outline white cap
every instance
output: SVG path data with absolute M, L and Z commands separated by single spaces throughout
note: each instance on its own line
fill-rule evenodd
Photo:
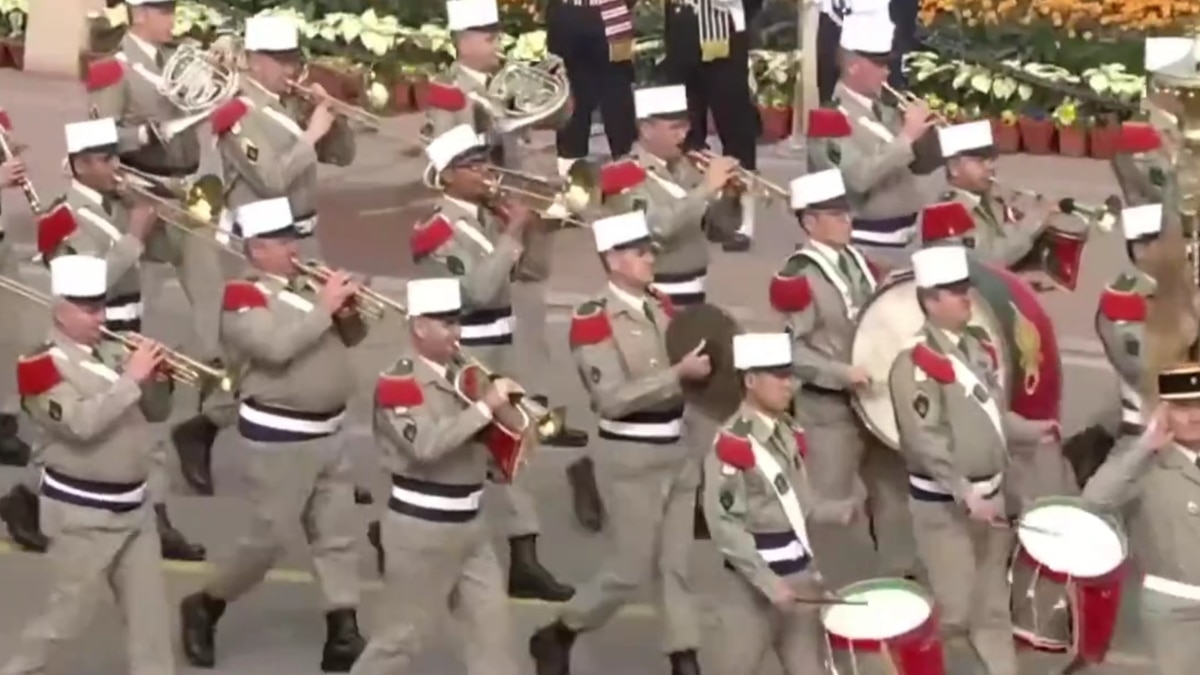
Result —
M 435 170 L 439 172 L 447 168 L 454 159 L 471 149 L 486 145 L 486 138 L 476 133 L 470 125 L 463 124 L 455 127 L 435 138 L 426 146 L 425 151 Z
M 69 154 L 81 152 L 92 149 L 114 146 L 118 143 L 116 123 L 113 118 L 99 119 L 67 124 L 65 128 L 67 150 Z
M 735 370 L 761 369 L 790 368 L 793 363 L 791 336 L 786 333 L 752 333 L 735 335 L 733 339 L 733 355 Z
M 259 237 L 284 230 L 294 226 L 295 222 L 288 198 L 282 197 L 257 201 L 248 203 L 236 209 L 235 221 L 240 228 L 242 238 L 248 238 Z
M 1194 38 L 1186 37 L 1152 37 L 1145 40 L 1144 70 L 1151 73 L 1180 74 L 1180 75 L 1195 74 L 1195 67 L 1197 63 L 1197 42 Z
M 633 211 L 626 213 L 596 220 L 592 226 L 597 252 L 603 253 L 617 247 L 636 241 L 650 238 L 650 233 L 646 219 L 645 211 Z
M 440 315 L 456 313 L 462 309 L 460 280 L 455 277 L 442 277 L 410 280 L 406 285 L 407 303 L 407 310 L 410 317 L 430 315 Z
M 810 205 L 844 196 L 846 192 L 844 181 L 840 169 L 830 169 L 807 174 L 790 182 L 791 206 L 793 210 L 798 210 Z
M 855 13 L 845 17 L 843 21 L 840 42 L 841 48 L 845 50 L 873 54 L 880 54 L 891 53 L 895 28 L 888 15 L 879 13 L 861 14 Z
M 447 26 L 450 31 L 460 31 L 475 28 L 492 26 L 499 23 L 499 13 L 496 0 L 449 0 L 446 5 L 447 19 Z
M 174 3 L 176 0 L 125 0 L 125 3 L 130 6 L 137 6 Z
M 1130 241 L 1152 236 L 1156 236 L 1161 232 L 1163 216 L 1163 204 L 1147 204 L 1135 207 L 1123 208 L 1121 215 L 1122 224 L 1125 240 Z
M 636 115 L 637 119 L 645 119 L 657 115 L 671 115 L 688 111 L 686 87 L 682 85 L 673 85 L 635 90 L 634 95 Z
M 94 299 L 103 298 L 107 291 L 107 262 L 102 258 L 86 255 L 64 255 L 52 259 L 49 265 L 51 280 L 51 291 L 54 296 L 70 299 Z
M 245 27 L 244 48 L 248 51 L 279 52 L 299 50 L 299 28 L 294 19 L 284 16 L 268 16 L 254 16 L 247 19 Z
M 937 245 L 917 251 L 912 256 L 912 264 L 916 283 L 919 288 L 930 288 L 967 281 L 969 277 L 968 259 L 966 250 L 963 246 Z
M 967 151 L 991 147 L 994 143 L 992 133 L 991 122 L 987 120 L 982 120 L 938 128 L 938 139 L 941 149 L 942 157 L 947 159 Z

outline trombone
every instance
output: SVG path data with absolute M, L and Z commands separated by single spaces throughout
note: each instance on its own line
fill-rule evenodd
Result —
M 756 192 L 768 199 L 778 197 L 786 200 L 790 198 L 790 192 L 778 184 L 742 167 L 737 167 L 730 182 L 736 187 L 748 191 Z M 692 151 L 685 155 L 699 171 L 705 171 L 717 155 L 708 151 Z
M 120 193 L 151 202 L 156 208 L 161 219 L 168 224 L 190 235 L 200 237 L 215 244 L 230 254 L 244 259 L 244 254 L 231 245 L 238 238 L 231 233 L 224 233 L 229 239 L 229 244 L 204 234 L 198 230 L 210 230 L 214 235 L 221 230 L 218 224 L 222 209 L 223 189 L 220 179 L 213 175 L 204 176 L 189 187 L 178 184 L 163 183 L 133 169 L 121 166 L 118 176 L 118 189 Z M 171 193 L 173 197 L 165 197 L 154 189 L 159 188 Z
M 573 172 L 568 182 L 564 185 L 553 179 L 521 171 L 489 164 L 489 170 L 497 177 L 489 181 L 492 200 L 515 198 L 532 201 L 531 207 L 545 218 L 558 219 L 576 226 L 587 227 L 587 222 L 570 214 L 580 213 L 594 206 L 599 200 L 598 186 L 595 179 L 586 172 Z M 513 185 L 521 182 L 525 185 Z
M 170 377 L 181 384 L 203 388 L 213 383 L 222 390 L 228 392 L 233 390 L 233 383 L 226 370 L 213 367 L 164 346 L 163 351 L 167 372 Z M 51 306 L 51 299 L 38 291 L 6 276 L 0 276 L 0 289 L 6 290 L 33 303 L 47 307 Z M 144 337 L 136 333 L 121 333 L 102 327 L 100 332 L 107 338 L 118 342 L 130 353 L 139 347 Z
M 403 316 L 408 312 L 402 303 L 396 300 L 363 285 L 356 293 L 355 298 L 359 312 L 366 318 L 370 320 L 381 320 L 389 310 L 397 312 Z M 325 283 L 335 271 L 323 263 L 314 260 L 304 261 L 295 258 L 293 262 L 303 275 L 314 281 Z
M 1069 215 L 1078 215 L 1092 223 L 1103 232 L 1109 233 L 1115 224 L 1121 209 L 1121 203 L 1118 197 L 1112 195 L 1101 205 L 1090 204 L 1078 202 L 1071 198 L 1065 198 L 1058 201 L 1057 206 L 1059 212 Z M 1028 197 L 1035 199 L 1043 199 L 1044 195 L 1034 190 L 1026 188 L 1009 188 L 994 177 L 990 179 L 994 187 L 1016 195 Z

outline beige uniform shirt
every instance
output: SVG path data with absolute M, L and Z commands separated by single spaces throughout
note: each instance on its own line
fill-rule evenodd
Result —
M 962 245 L 972 249 L 981 261 L 1012 267 L 1032 251 L 1037 240 L 1048 226 L 1054 223 L 1055 216 L 1043 219 L 1033 214 L 1019 216 L 990 192 L 979 195 L 957 188 L 953 188 L 939 197 L 943 201 L 953 201 L 963 204 L 971 214 L 974 224 L 973 230 L 959 237 L 942 238 L 934 242 L 922 242 L 922 245 Z
M 520 170 L 525 162 L 518 134 L 502 134 L 496 129 L 494 116 L 486 107 L 470 99 L 466 107 L 458 111 L 450 111 L 430 108 L 427 112 L 425 134 L 432 139 L 460 125 L 468 125 L 479 134 L 484 136 L 492 146 L 492 164 Z M 489 75 L 471 69 L 456 61 L 444 74 L 435 77 L 435 81 L 458 88 L 466 94 L 475 94 L 485 97 Z
M 1122 273 L 1101 292 L 1095 320 L 1096 331 L 1104 349 L 1106 357 L 1118 376 L 1121 404 L 1121 435 L 1136 435 L 1142 432 L 1144 418 L 1141 392 L 1145 363 L 1145 323 L 1148 299 L 1154 292 L 1156 284 L 1152 278 L 1142 272 Z

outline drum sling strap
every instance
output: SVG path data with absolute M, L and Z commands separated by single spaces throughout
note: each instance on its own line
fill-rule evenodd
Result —
M 800 254 L 815 264 L 829 283 L 837 290 L 847 310 L 847 315 L 851 320 L 855 319 L 861 307 L 861 303 L 855 303 L 855 295 L 850 286 L 850 282 L 821 252 L 807 248 L 801 249 Z M 876 283 L 870 269 L 861 253 L 852 247 L 847 246 L 844 254 L 849 255 L 866 281 L 867 287 L 867 296 L 873 294 L 876 288 Z
M 950 353 L 945 355 L 949 360 L 953 368 L 956 380 L 965 390 L 968 396 L 973 399 L 981 406 L 1002 440 L 1006 438 L 1002 417 L 998 406 L 994 398 L 972 369 L 957 355 Z M 980 393 L 987 398 L 981 399 Z
M 751 436 L 749 439 L 755 459 L 755 465 L 771 487 L 788 521 L 791 528 L 807 554 L 812 556 L 813 552 L 810 545 L 804 515 L 791 482 L 771 452 Z

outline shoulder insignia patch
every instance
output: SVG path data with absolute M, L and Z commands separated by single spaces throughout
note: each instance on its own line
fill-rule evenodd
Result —
M 912 347 L 911 356 L 914 365 L 934 380 L 943 384 L 955 382 L 955 375 L 952 364 L 946 356 L 935 351 L 926 344 L 922 343 Z
M 464 261 L 456 256 L 451 255 L 446 257 L 446 267 L 450 273 L 456 276 L 461 276 L 466 273 L 466 269 Z
M 749 436 L 749 422 L 739 419 L 732 424 L 720 430 L 714 442 L 714 446 L 717 457 L 722 463 L 743 471 L 751 469 L 755 466 L 755 459 Z
M 835 143 L 831 142 L 827 144 L 827 156 L 830 162 L 835 166 L 839 166 L 842 158 L 841 148 Z
M 222 306 L 223 311 L 230 312 L 239 312 L 268 307 L 268 298 L 257 285 L 250 281 L 244 280 L 233 280 L 226 284 L 223 295 Z
M 1164 187 L 1166 183 L 1166 175 L 1163 169 L 1158 166 L 1154 166 L 1149 169 L 1148 176 L 1150 183 L 1156 187 Z
M 407 358 L 402 358 L 395 363 L 390 370 L 384 373 L 384 375 L 406 376 L 411 375 L 414 371 L 414 365 L 412 360 Z
M 242 140 L 241 144 L 248 161 L 253 164 L 257 163 L 260 154 L 258 147 L 249 139 L 247 138 Z
M 35 354 L 19 358 L 17 365 L 17 383 L 18 391 L 21 396 L 39 396 L 50 390 L 63 380 L 62 376 L 54 361 L 53 357 L 47 350 Z
M 802 262 L 795 262 L 797 258 L 804 259 L 803 255 L 793 255 L 785 265 L 784 270 L 773 277 L 769 285 L 769 300 L 772 307 L 777 311 L 784 313 L 793 313 L 803 311 L 809 307 L 813 300 L 811 286 L 803 271 L 807 266 Z
M 452 239 L 454 234 L 453 225 L 444 215 L 437 213 L 424 222 L 417 225 L 413 230 L 410 236 L 410 250 L 413 260 L 417 261 L 431 254 Z
M 599 344 L 606 341 L 612 337 L 612 327 L 607 314 L 605 304 L 602 300 L 595 300 L 583 304 L 577 308 L 573 314 L 569 331 L 569 343 L 572 348 L 590 345 Z
M 930 401 L 927 395 L 923 392 L 918 392 L 914 398 L 912 405 L 915 413 L 920 419 L 925 419 L 929 411 L 930 405 Z
M 115 85 L 123 79 L 124 67 L 122 63 L 114 57 L 95 61 L 88 65 L 87 74 L 85 80 L 85 89 L 90 92 L 105 89 Z
M 65 241 L 79 228 L 74 215 L 69 206 L 64 203 L 60 203 L 49 212 L 39 217 L 37 223 L 36 245 L 39 252 L 47 261 Z
M 419 384 L 411 374 L 401 375 L 394 375 L 385 373 L 378 378 L 375 393 L 375 403 L 378 408 L 411 408 L 421 405 L 424 401 L 423 392 Z
M 1111 321 L 1118 322 L 1141 322 L 1145 321 L 1147 310 L 1145 298 L 1136 292 L 1117 290 L 1110 286 L 1101 293 L 1098 310 L 1102 316 Z
M 243 120 L 250 110 L 249 104 L 242 97 L 235 97 L 217 108 L 213 113 L 210 119 L 211 128 L 216 135 L 223 135 L 235 130 L 236 126 Z

